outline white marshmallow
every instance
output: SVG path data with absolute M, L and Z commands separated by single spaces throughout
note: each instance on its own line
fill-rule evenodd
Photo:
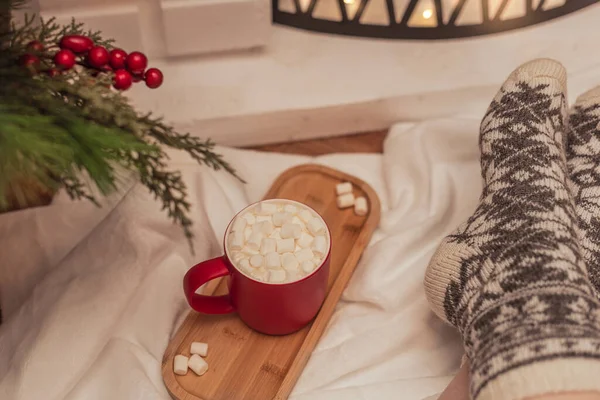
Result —
M 282 226 L 280 231 L 280 235 L 283 239 L 292 238 L 300 238 L 302 232 L 302 228 L 300 225 L 291 223 L 287 223 Z
M 231 258 L 232 260 L 237 263 L 238 262 L 245 257 L 244 253 L 235 251 L 233 253 L 232 251 Z
M 263 221 L 262 224 L 262 230 L 264 234 L 269 235 L 273 232 L 274 228 L 273 223 L 270 221 Z
M 272 221 L 272 219 L 270 215 L 262 216 L 264 215 L 258 215 L 256 218 L 256 223 L 261 222 L 268 221 Z
M 367 202 L 365 197 L 359 197 L 355 199 L 354 210 L 355 214 L 359 216 L 363 216 L 367 214 L 368 212 L 368 207 Z
M 341 195 L 352 192 L 352 184 L 349 182 L 344 182 L 336 185 L 336 193 L 338 196 Z
M 261 254 L 265 255 L 268 253 L 275 252 L 277 243 L 276 239 L 272 238 L 263 238 L 261 243 L 260 252 Z
M 291 214 L 278 212 L 278 213 L 273 214 L 272 221 L 274 226 L 279 227 L 288 222 L 291 222 L 292 216 Z
M 251 276 L 258 280 L 263 281 L 268 281 L 269 276 L 269 272 L 266 269 L 262 268 L 256 268 L 251 272 Z
M 248 225 L 251 225 L 255 223 L 256 221 L 255 215 L 254 214 L 250 212 L 246 212 L 242 217 L 246 220 Z
M 243 248 L 244 244 L 244 236 L 242 232 L 236 231 L 238 232 L 231 232 L 229 236 L 229 246 L 230 250 L 240 250 Z
M 244 239 L 247 241 L 252 233 L 252 228 L 249 224 L 245 229 L 244 232 Z
M 312 213 L 310 211 L 306 210 L 302 210 L 299 215 L 300 219 L 306 223 L 312 219 L 313 217 Z
M 271 238 L 277 239 L 281 239 L 280 233 L 280 229 L 279 228 L 275 228 L 271 234 L 268 236 Z
M 193 372 L 199 376 L 201 376 L 206 373 L 208 369 L 208 365 L 204 359 L 197 354 L 193 354 L 190 358 L 188 362 L 188 366 Z
M 296 224 L 302 227 L 303 231 L 305 229 L 305 225 L 304 221 L 302 221 L 299 217 L 295 216 L 294 215 L 291 222 L 294 224 Z
M 183 355 L 176 355 L 174 358 L 174 373 L 177 375 L 186 375 L 188 371 L 188 357 L 187 357 Z
M 326 236 L 316 236 L 314 240 L 311 247 L 314 253 L 315 253 L 320 256 L 322 256 L 326 254 L 327 248 L 327 241 L 325 237 Z
M 278 211 L 278 209 L 277 204 L 272 203 L 262 202 L 261 204 L 260 202 L 256 208 L 257 214 L 262 215 L 270 215 Z
M 246 246 L 243 250 L 243 254 L 244 253 L 249 257 L 256 254 L 259 254 L 259 250 L 257 249 L 250 249 L 247 247 Z
M 231 230 L 234 231 L 244 231 L 244 228 L 245 230 L 247 224 L 247 220 L 243 218 L 238 217 L 233 222 Z
M 253 233 L 259 232 L 260 233 L 264 233 L 262 234 L 268 235 L 272 233 L 274 228 L 272 223 L 269 219 L 268 221 L 262 221 L 258 222 L 252 226 Z
M 251 269 L 250 263 L 248 258 L 244 258 L 238 261 L 238 263 L 239 267 L 243 270 L 248 271 Z
M 253 232 L 250 236 L 246 243 L 246 247 L 249 249 L 254 250 L 258 250 L 260 247 L 262 241 L 263 235 L 262 233 L 257 232 Z
M 288 213 L 292 215 L 295 215 L 297 212 L 297 210 L 296 206 L 290 204 L 286 204 L 283 209 L 284 211 L 284 212 Z
M 310 232 L 314 235 L 315 235 L 322 231 L 324 227 L 323 224 L 320 219 L 315 217 L 316 218 L 312 218 L 307 224 L 307 227 Z
M 287 238 L 285 239 L 281 239 L 277 240 L 277 251 L 280 255 L 281 254 L 294 251 L 295 247 L 294 239 L 292 238 Z
M 305 232 L 302 232 L 300 237 L 297 241 L 297 245 L 303 248 L 309 247 L 311 243 L 312 243 L 314 239 L 313 236 Z
M 303 275 L 300 271 L 296 270 L 289 270 L 291 271 L 286 271 L 287 279 L 288 282 L 293 282 L 298 280 L 303 277 Z
M 311 260 L 314 256 L 313 252 L 309 248 L 305 248 L 295 253 L 296 258 L 299 262 L 303 262 L 309 260 Z
M 336 203 L 338 208 L 346 208 L 350 207 L 354 205 L 354 195 L 351 193 L 347 193 L 337 197 Z
M 308 260 L 301 262 L 301 268 L 306 274 L 310 273 L 315 269 L 316 265 L 313 261 L 309 260 Z
M 207 356 L 208 349 L 208 345 L 207 343 L 199 342 L 192 342 L 190 350 L 191 355 L 192 354 L 197 354 L 203 357 Z
M 281 266 L 281 259 L 279 253 L 273 252 L 268 254 L 267 254 L 265 258 L 265 266 L 270 269 L 275 268 L 280 268 Z
M 281 269 L 276 269 L 278 270 L 272 270 L 269 275 L 269 282 L 276 283 L 281 283 L 285 281 L 286 279 L 286 273 L 285 271 Z
M 264 259 L 262 255 L 258 254 L 250 257 L 250 261 L 249 262 L 252 267 L 257 268 L 262 266 L 263 264 Z
M 299 264 L 298 260 L 296 257 L 293 253 L 286 253 L 281 256 L 281 264 L 284 269 L 289 270 L 296 270 Z

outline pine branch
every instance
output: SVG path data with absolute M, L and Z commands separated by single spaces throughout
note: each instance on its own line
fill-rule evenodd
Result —
M 53 19 L 43 20 L 27 14 L 22 25 L 3 30 L 0 24 L 0 135 L 0 213 L 16 201 L 23 207 L 37 203 L 32 198 L 37 192 L 31 188 L 44 188 L 52 194 L 61 186 L 72 199 L 85 199 L 99 205 L 96 192 L 90 183 L 104 196 L 117 189 L 119 167 L 134 172 L 155 198 L 160 200 L 169 218 L 181 226 L 188 241 L 193 237 L 192 222 L 189 216 L 190 204 L 187 198 L 187 190 L 180 173 L 168 169 L 165 146 L 184 151 L 200 163 L 216 170 L 223 169 L 241 180 L 231 165 L 214 152 L 214 142 L 178 132 L 160 118 L 137 112 L 122 93 L 111 89 L 112 73 L 99 72 L 88 67 L 76 67 L 57 76 L 51 77 L 42 72 L 54 67 L 52 59 L 61 37 L 68 34 L 89 36 L 97 44 L 111 49 L 114 42 L 109 39 L 103 39 L 100 32 L 86 31 L 83 25 L 74 21 L 62 27 Z M 44 46 L 44 50 L 35 54 L 40 60 L 36 71 L 19 66 L 17 62 L 22 55 L 30 51 L 26 46 L 32 40 L 40 41 Z M 11 2 L 11 7 L 25 3 L 19 0 Z

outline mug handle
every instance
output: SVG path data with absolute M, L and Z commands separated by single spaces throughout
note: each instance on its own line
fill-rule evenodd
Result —
M 201 286 L 211 280 L 221 277 L 229 275 L 224 256 L 198 263 L 188 270 L 184 277 L 183 284 L 184 292 L 188 303 L 196 311 L 207 314 L 225 314 L 234 312 L 235 310 L 231 302 L 229 295 L 211 296 L 196 294 L 195 291 Z

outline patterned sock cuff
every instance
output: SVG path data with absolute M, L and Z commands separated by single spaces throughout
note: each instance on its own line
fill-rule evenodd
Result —
M 584 104 L 591 103 L 597 103 L 599 98 L 600 98 L 600 86 L 598 86 L 582 94 L 578 97 L 575 104 L 580 106 Z
M 532 77 L 547 77 L 555 79 L 559 81 L 563 88 L 566 88 L 567 76 L 565 68 L 557 61 L 550 59 L 542 59 L 533 60 L 524 64 L 515 70 L 511 76 L 520 79 L 528 79 Z
M 478 400 L 519 400 L 538 395 L 560 393 L 594 391 L 600 392 L 600 381 L 598 377 L 600 373 L 600 360 L 596 359 L 576 358 L 560 358 L 538 362 L 513 369 L 499 376 L 484 387 L 476 398 Z

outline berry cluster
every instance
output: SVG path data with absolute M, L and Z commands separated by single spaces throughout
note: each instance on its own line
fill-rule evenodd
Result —
M 62 37 L 58 45 L 60 49 L 53 55 L 53 62 L 56 68 L 51 68 L 45 72 L 50 76 L 54 76 L 63 71 L 71 69 L 77 64 L 96 70 L 96 73 L 113 73 L 113 88 L 120 90 L 126 90 L 135 82 L 143 80 L 149 88 L 157 88 L 163 83 L 163 74 L 159 69 L 155 68 L 146 69 L 148 62 L 147 57 L 142 53 L 137 51 L 127 54 L 123 49 L 115 49 L 108 51 L 104 46 L 98 46 L 88 37 L 80 35 L 67 35 Z M 40 62 L 38 55 L 28 53 L 21 57 L 20 64 L 34 69 Z M 32 41 L 27 46 L 28 50 L 38 54 L 44 52 L 44 45 L 38 41 Z

